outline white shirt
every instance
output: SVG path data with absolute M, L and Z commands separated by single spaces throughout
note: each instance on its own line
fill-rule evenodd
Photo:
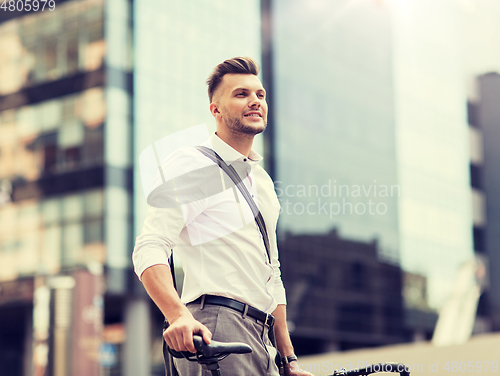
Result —
M 162 174 L 158 174 L 153 192 L 148 198 L 149 209 L 141 234 L 137 237 L 133 255 L 134 269 L 140 279 L 145 269 L 158 264 L 167 264 L 173 248 L 180 260 L 184 271 L 184 282 L 181 300 L 185 303 L 192 301 L 204 294 L 218 295 L 234 299 L 270 313 L 280 304 L 287 304 L 279 266 L 276 238 L 276 228 L 280 207 L 271 178 L 258 163 L 263 159 L 258 153 L 251 151 L 248 159 L 214 134 L 203 145 L 214 149 L 227 164 L 231 164 L 238 172 L 257 205 L 264 219 L 270 242 L 270 264 L 261 234 L 246 200 L 223 170 L 199 151 L 193 147 L 179 149 L 167 157 L 161 166 Z

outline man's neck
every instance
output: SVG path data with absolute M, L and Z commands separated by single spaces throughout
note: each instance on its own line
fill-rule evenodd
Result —
M 234 149 L 243 155 L 247 157 L 249 156 L 253 143 L 254 135 L 247 135 L 238 133 L 238 134 L 233 133 L 226 130 L 217 130 L 216 135 L 222 140 Z

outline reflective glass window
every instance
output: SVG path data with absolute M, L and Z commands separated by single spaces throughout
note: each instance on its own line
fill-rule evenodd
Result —
M 83 219 L 83 204 L 82 195 L 76 194 L 74 195 L 65 196 L 62 201 L 63 209 L 63 217 L 65 221 L 75 221 Z
M 61 201 L 57 199 L 48 199 L 42 201 L 41 205 L 42 219 L 45 226 L 47 226 L 55 223 L 59 223 L 61 216 Z
M 93 220 L 86 221 L 84 225 L 85 229 L 84 240 L 85 244 L 99 243 L 103 242 L 103 223 L 102 219 L 97 219 Z
M 54 11 L 35 12 L 0 24 L 0 95 L 14 93 L 29 85 L 58 79 L 65 75 L 71 74 L 83 69 L 88 70 L 93 70 L 101 67 L 104 57 L 103 22 L 103 1 L 84 0 L 67 2 L 58 5 Z
M 41 119 L 41 126 L 43 131 L 49 131 L 57 128 L 61 124 L 62 116 L 62 102 L 60 99 L 43 102 L 43 103 L 39 105 L 39 112 Z
M 102 190 L 93 190 L 85 193 L 85 213 L 86 217 L 97 217 L 103 215 L 104 205 L 104 199 Z
M 83 227 L 82 223 L 79 222 L 67 224 L 62 228 L 63 234 L 62 264 L 66 265 L 70 265 L 79 262 L 81 258 L 81 253 L 83 246 Z
M 42 255 L 41 262 L 44 268 L 47 273 L 57 273 L 59 270 L 61 262 L 61 252 L 62 240 L 61 227 L 58 225 L 53 225 L 44 229 L 42 233 Z

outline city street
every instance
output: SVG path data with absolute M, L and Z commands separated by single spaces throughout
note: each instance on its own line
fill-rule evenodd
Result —
M 370 364 L 385 362 L 394 362 L 403 363 L 410 367 L 410 373 L 415 376 L 426 375 L 462 375 L 466 374 L 485 375 L 500 375 L 499 363 L 500 359 L 500 334 L 487 334 L 474 337 L 465 344 L 445 347 L 436 347 L 428 342 L 424 342 L 383 347 L 371 349 L 356 350 L 345 352 L 336 352 L 299 358 L 299 364 L 302 369 L 312 372 L 317 376 L 324 376 L 332 374 L 334 370 L 342 368 L 351 369 L 360 368 Z M 380 373 L 380 375 L 389 375 L 389 373 Z

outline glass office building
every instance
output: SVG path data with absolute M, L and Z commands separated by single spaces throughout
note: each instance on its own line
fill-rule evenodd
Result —
M 491 323 L 486 322 L 486 328 L 496 331 L 500 329 L 500 276 L 495 272 L 500 266 L 499 238 L 500 224 L 500 217 L 499 213 L 500 207 L 500 176 L 498 166 L 500 159 L 497 143 L 500 136 L 500 121 L 499 110 L 497 105 L 500 99 L 500 73 L 487 73 L 478 78 L 480 93 L 480 102 L 475 104 L 476 112 L 474 128 L 479 138 L 478 142 L 481 158 L 471 159 L 471 174 L 474 170 L 474 182 L 473 189 L 475 196 L 479 196 L 482 200 L 476 213 L 482 214 L 481 221 L 476 220 L 475 233 L 477 237 L 476 252 L 484 258 L 489 268 L 489 284 L 484 306 L 485 316 L 491 315 Z
M 464 78 L 465 74 L 461 59 L 462 53 L 459 3 L 444 0 L 439 2 L 425 1 L 394 2 L 394 58 L 396 135 L 398 168 L 398 179 L 401 186 L 402 197 L 399 202 L 401 251 L 402 266 L 407 270 L 426 274 L 428 279 L 430 304 L 437 308 L 448 297 L 461 264 L 473 257 L 471 198 L 469 184 L 469 147 Z
M 84 0 L 59 2 L 50 10 L 2 12 L 0 22 L 0 181 L 2 201 L 0 205 L 0 315 L 2 323 L 0 329 L 0 366 L 4 375 L 48 374 L 53 375 L 97 375 L 100 371 L 100 345 L 108 340 L 118 358 L 124 341 L 122 321 L 126 286 L 126 269 L 129 265 L 131 217 L 131 112 L 128 104 L 131 87 L 131 39 L 128 3 L 117 1 Z M 115 362 L 109 369 L 119 369 Z
M 460 52 L 457 5 L 450 1 L 320 1 L 275 1 L 273 10 L 274 32 L 274 86 L 275 90 L 276 178 L 283 208 L 280 225 L 283 232 L 325 233 L 333 227 L 345 238 L 365 241 L 379 239 L 379 258 L 400 264 L 405 271 L 425 275 L 428 280 L 430 304 L 436 308 L 449 292 L 460 264 L 473 255 L 471 205 L 469 189 L 467 124 L 464 104 L 466 100 Z
M 397 177 L 394 102 L 392 30 L 390 9 L 373 2 L 329 1 L 300 2 L 276 1 L 274 10 L 275 32 L 275 89 L 277 176 L 283 210 L 280 225 L 283 231 L 308 231 L 312 233 L 324 233 L 335 227 L 343 237 L 366 241 L 378 238 L 380 243 L 380 256 L 395 262 L 399 260 L 398 202 L 401 192 Z

